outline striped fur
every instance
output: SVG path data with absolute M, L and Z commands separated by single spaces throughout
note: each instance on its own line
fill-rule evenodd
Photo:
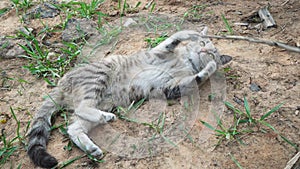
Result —
M 94 143 L 90 139 L 87 134 L 91 129 L 100 124 L 115 120 L 116 116 L 110 112 L 117 106 L 128 106 L 134 101 L 147 97 L 155 91 L 162 93 L 168 98 L 173 98 L 180 97 L 182 89 L 188 90 L 195 81 L 202 83 L 217 70 L 218 65 L 226 63 L 232 59 L 228 56 L 220 56 L 210 40 L 206 38 L 201 38 L 200 35 L 207 33 L 207 27 L 202 32 L 192 31 L 181 31 L 176 33 L 154 48 L 148 51 L 144 51 L 127 57 L 116 55 L 110 56 L 97 63 L 92 63 L 77 68 L 65 75 L 36 114 L 29 135 L 28 154 L 34 164 L 46 168 L 54 167 L 57 163 L 56 159 L 46 152 L 46 145 L 50 135 L 51 115 L 62 106 L 66 107 L 74 110 L 72 120 L 68 128 L 68 133 L 72 141 L 85 152 L 97 157 L 102 157 L 102 150 Z

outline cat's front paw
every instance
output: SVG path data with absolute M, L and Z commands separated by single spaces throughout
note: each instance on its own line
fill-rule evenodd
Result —
M 88 154 L 89 154 L 95 157 L 95 158 L 99 158 L 99 159 L 103 157 L 103 152 L 102 151 L 98 146 L 94 145 L 92 146 L 87 148 L 87 150 L 86 150 Z
M 103 115 L 103 116 L 106 122 L 108 122 L 115 121 L 117 118 L 115 114 L 111 113 L 106 113 L 104 114 Z

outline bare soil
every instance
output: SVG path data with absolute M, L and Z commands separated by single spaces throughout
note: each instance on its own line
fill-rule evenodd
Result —
M 220 53 L 232 56 L 233 60 L 227 67 L 231 69 L 226 74 L 226 101 L 233 103 L 242 110 L 243 106 L 233 101 L 238 98 L 242 100 L 245 95 L 249 102 L 254 117 L 259 117 L 275 106 L 284 102 L 282 107 L 266 120 L 282 134 L 297 145 L 300 145 L 300 109 L 300 53 L 294 53 L 278 48 L 265 45 L 233 40 L 219 40 L 213 39 L 215 46 L 219 49 Z M 281 139 L 279 135 L 271 131 L 266 133 L 258 132 L 242 136 L 242 143 L 236 141 L 226 141 L 216 147 L 217 140 L 215 136 L 195 119 L 195 123 L 189 134 L 193 139 L 186 138 L 181 141 L 176 148 L 170 149 L 154 156 L 137 159 L 124 158 L 108 151 L 104 158 L 105 162 L 96 165 L 85 156 L 65 168 L 197 168 L 238 168 L 230 156 L 234 156 L 243 168 L 257 168 L 261 169 L 284 168 L 286 164 L 297 152 L 293 147 Z M 201 5 L 206 7 L 201 9 L 201 17 L 189 15 L 187 24 L 182 28 L 196 29 L 204 24 L 209 27 L 209 34 L 220 34 L 228 33 L 221 17 L 222 13 L 231 24 L 235 34 L 239 35 L 279 41 L 294 46 L 300 47 L 300 0 L 286 0 L 262 1 L 258 0 L 246 1 L 233 0 L 227 1 L 195 1 L 188 2 L 176 0 L 169 1 L 157 1 L 153 13 L 157 15 L 170 16 L 177 18 L 183 18 L 184 13 L 196 5 Z M 0 97 L 0 107 L 1 119 L 5 119 L 0 125 L 10 139 L 16 135 L 17 125 L 11 114 L 11 107 L 20 121 L 22 136 L 27 124 L 41 104 L 43 98 L 51 89 L 44 80 L 35 77 L 21 67 L 27 64 L 27 60 L 20 58 L 4 59 L 0 57 L 1 84 Z M 144 38 L 155 35 L 154 31 L 148 34 L 129 27 L 118 38 L 118 43 L 114 44 L 114 50 L 105 53 L 130 54 L 147 47 Z M 57 129 L 52 133 L 47 150 L 62 162 L 84 154 L 83 152 L 74 146 L 71 152 L 63 149 L 68 143 L 65 138 Z M 267 5 L 278 26 L 266 29 L 255 27 L 259 23 L 251 23 L 253 28 L 233 24 L 243 22 L 257 10 Z M 14 35 L 22 25 L 14 9 L 0 17 L 0 35 Z M 3 168 L 16 168 L 20 163 L 22 168 L 36 168 L 29 159 L 23 147 L 11 156 Z M 102 3 L 99 10 L 110 15 L 107 19 L 111 22 L 118 22 L 119 17 L 116 1 Z M 225 108 L 223 114 L 222 119 L 225 126 L 233 123 L 233 113 Z M 27 25 L 37 31 L 41 30 L 42 26 L 38 19 L 34 19 Z M 52 27 L 60 22 L 59 16 L 42 20 Z M 127 14 L 125 18 L 135 17 L 143 13 L 149 14 L 149 10 L 140 8 L 137 13 Z M 0 4 L 0 8 L 10 6 L 9 0 L 2 0 Z M 204 131 L 208 131 L 210 138 L 205 141 L 201 139 Z M 259 91 L 250 90 L 251 82 L 259 86 Z M 174 28 L 160 30 L 157 34 L 164 32 L 175 32 Z M 137 2 L 127 0 L 128 4 L 134 6 Z M 120 122 L 119 126 L 115 123 L 111 125 L 121 128 L 124 122 Z M 204 95 L 204 103 L 211 104 Z M 142 1 L 141 6 L 145 6 L 146 1 Z M 53 38 L 60 39 L 58 35 Z M 58 121 L 63 121 L 60 116 Z M 4 142 L 0 142 L 1 148 Z M 204 88 L 210 86 L 205 84 Z M 206 109 L 204 105 L 202 112 Z

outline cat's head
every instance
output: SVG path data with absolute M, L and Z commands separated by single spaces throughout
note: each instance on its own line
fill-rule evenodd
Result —
M 190 34 L 190 36 L 192 36 L 191 40 L 187 41 L 186 42 L 185 46 L 186 54 L 182 57 L 186 57 L 184 59 L 187 64 L 188 65 L 193 67 L 193 69 L 197 69 L 200 70 L 204 68 L 209 61 L 214 60 L 217 64 L 219 66 L 226 64 L 232 60 L 232 57 L 227 55 L 220 55 L 220 54 L 209 38 L 201 37 L 201 35 L 207 35 L 207 27 L 206 27 L 200 32 L 198 32 L 194 34 Z
M 218 51 L 213 44 L 210 39 L 202 36 L 207 34 L 208 27 L 205 27 L 202 31 L 198 32 L 199 31 L 187 30 L 179 31 L 168 38 L 160 44 L 148 52 L 160 59 L 162 63 L 168 63 L 164 60 L 169 60 L 178 59 L 182 60 L 188 67 L 195 71 L 199 71 L 205 67 L 209 61 L 214 60 L 217 64 L 217 66 L 223 65 L 229 62 L 232 58 L 226 55 L 220 55 Z

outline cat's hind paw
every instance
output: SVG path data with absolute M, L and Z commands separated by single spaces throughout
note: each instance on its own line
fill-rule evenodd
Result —
M 87 148 L 86 152 L 96 158 L 97 158 L 101 159 L 103 156 L 103 152 L 102 151 L 98 146 L 94 145 L 92 146 Z
M 116 120 L 117 118 L 115 114 L 111 113 L 104 113 L 103 116 L 106 122 L 111 122 Z

